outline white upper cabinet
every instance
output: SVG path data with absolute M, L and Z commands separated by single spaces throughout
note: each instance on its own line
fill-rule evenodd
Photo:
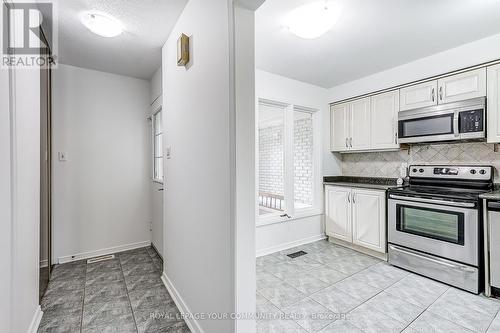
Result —
M 471 71 L 443 78 L 438 80 L 438 103 L 441 104 L 453 102 L 486 96 L 486 68 L 481 68 L 476 70 Z
M 487 92 L 488 96 L 487 101 L 487 141 L 490 143 L 496 143 L 500 142 L 500 64 L 494 66 L 488 67 L 487 74 L 488 79 L 487 86 Z
M 400 91 L 400 109 L 401 111 L 442 104 L 486 96 L 486 68 L 478 69 L 450 76 L 437 80 L 427 82 L 403 88 Z
M 366 98 L 358 100 L 351 103 L 351 129 L 350 146 L 352 150 L 366 150 L 371 148 L 371 137 L 370 133 L 371 129 L 370 98 Z
M 437 80 L 402 88 L 400 91 L 400 109 L 401 111 L 437 105 Z
M 336 105 L 331 107 L 331 150 L 341 152 L 355 150 L 366 150 L 370 149 L 371 143 L 370 131 L 371 127 L 370 104 L 370 98 L 364 98 L 347 103 Z
M 399 148 L 398 140 L 397 136 L 398 126 L 399 96 L 399 90 L 373 96 L 371 98 L 371 149 L 395 149 Z
M 331 109 L 331 151 L 345 151 L 349 149 L 349 143 L 348 139 L 350 135 L 349 133 L 350 115 L 350 103 L 333 106 Z

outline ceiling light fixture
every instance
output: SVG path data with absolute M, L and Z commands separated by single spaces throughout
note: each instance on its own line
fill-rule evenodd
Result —
M 87 12 L 82 14 L 81 18 L 81 22 L 91 31 L 96 34 L 105 37 L 114 37 L 120 35 L 124 29 L 122 24 L 118 20 L 111 16 L 107 14 L 100 12 Z
M 332 4 L 325 1 L 318 1 L 310 3 L 298 7 L 290 12 L 286 20 L 286 25 L 292 33 L 301 38 L 308 39 L 312 39 L 320 37 L 331 29 L 339 19 L 341 10 L 340 6 L 336 4 Z

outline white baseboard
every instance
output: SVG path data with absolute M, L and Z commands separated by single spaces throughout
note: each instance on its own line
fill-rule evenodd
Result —
M 298 246 L 326 239 L 327 238 L 325 234 L 321 234 L 319 235 L 313 236 L 294 241 L 292 242 L 284 243 L 271 247 L 259 250 L 256 251 L 256 257 L 259 257 L 274 253 Z
M 85 252 L 67 256 L 63 256 L 58 258 L 58 264 L 62 264 L 74 261 L 91 258 L 98 256 L 106 255 L 121 252 L 138 248 L 150 246 L 152 241 L 146 241 L 117 246 L 113 247 L 106 248 L 93 251 Z
M 164 271 L 161 278 L 170 295 L 174 301 L 179 311 L 184 314 L 188 314 L 192 313 L 187 306 L 179 293 L 168 277 Z M 202 333 L 204 332 L 195 318 L 188 316 L 185 321 L 192 333 Z
M 43 313 L 40 306 L 38 306 L 34 314 L 28 330 L 28 333 L 37 333 L 43 314 Z

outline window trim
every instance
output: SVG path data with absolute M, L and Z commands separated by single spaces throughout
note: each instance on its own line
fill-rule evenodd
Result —
M 257 195 L 256 202 L 256 227 L 286 222 L 309 217 L 317 216 L 322 214 L 322 194 L 321 171 L 321 163 L 323 143 L 321 137 L 321 112 L 318 108 L 305 107 L 297 104 L 280 102 L 262 98 L 257 98 L 256 127 L 256 191 Z M 260 216 L 259 211 L 259 173 L 260 169 L 259 152 L 259 126 L 258 117 L 261 104 L 284 109 L 284 134 L 285 138 L 284 143 L 284 189 L 285 205 L 289 204 L 282 213 L 278 213 Z M 293 141 L 294 111 L 310 113 L 313 118 L 313 180 L 312 188 L 313 202 L 312 206 L 298 209 L 294 208 L 294 178 L 293 155 Z M 280 214 L 288 214 L 292 218 L 281 217 Z

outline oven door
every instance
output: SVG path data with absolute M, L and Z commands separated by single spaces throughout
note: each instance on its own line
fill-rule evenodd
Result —
M 388 238 L 390 243 L 467 264 L 477 266 L 479 261 L 478 254 L 478 237 L 479 233 L 478 210 L 474 203 L 464 202 L 454 202 L 395 195 L 390 195 L 388 202 Z
M 398 135 L 400 143 L 407 143 L 430 142 L 456 140 L 460 137 L 459 128 L 459 116 L 457 112 L 451 111 L 446 111 L 421 113 L 410 111 L 406 111 L 404 116 L 400 114 L 398 122 Z

